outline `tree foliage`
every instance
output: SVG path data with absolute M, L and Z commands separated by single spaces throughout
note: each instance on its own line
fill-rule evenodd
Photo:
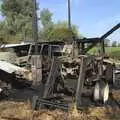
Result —
M 72 39 L 74 35 L 76 37 L 80 36 L 78 30 L 77 26 L 73 25 L 72 26 L 72 30 L 71 32 L 68 28 L 68 23 L 65 21 L 59 21 L 56 23 L 53 22 L 52 18 L 53 14 L 47 9 L 43 9 L 41 12 L 40 16 L 41 20 L 41 23 L 43 27 L 40 31 L 39 36 L 42 41 L 59 41 L 71 39 Z
M 27 40 L 27 41 L 32 39 L 32 13 L 33 4 L 32 6 L 32 0 L 1 0 L 2 2 L 0 11 L 4 17 L 4 19 L 1 23 L 0 21 L 0 36 L 1 40 L 4 40 L 8 42 L 18 42 L 21 40 Z M 72 39 L 73 35 L 79 37 L 80 37 L 77 26 L 73 25 L 72 26 L 72 32 L 68 29 L 68 25 L 66 21 L 60 21 L 56 23 L 54 23 L 53 18 L 53 14 L 48 10 L 50 9 L 43 9 L 40 14 L 40 22 L 39 26 L 43 26 L 39 29 L 39 37 L 40 41 L 50 41 L 63 40 Z
M 23 39 L 24 37 L 24 39 L 29 36 L 30 37 L 31 37 L 32 29 L 32 0 L 2 0 L 1 9 L 2 15 L 5 17 L 4 22 L 4 29 L 5 33 L 11 36 L 19 36 L 19 39 Z
M 52 18 L 53 14 L 49 11 L 50 10 L 45 8 L 41 11 L 40 16 L 40 21 L 42 26 L 39 32 L 39 36 L 40 40 L 44 41 L 48 41 L 48 37 L 50 33 L 53 28 L 53 23 Z
M 48 10 L 50 9 L 45 9 L 45 8 L 41 11 L 40 16 L 41 23 L 44 29 L 47 28 L 52 27 L 53 23 L 52 18 L 53 14 Z
M 79 35 L 78 36 L 78 31 L 77 26 L 73 25 L 72 26 L 72 31 L 68 29 L 68 25 L 67 22 L 63 21 L 61 21 L 56 24 L 54 24 L 54 26 L 50 33 L 49 34 L 48 33 L 49 37 L 48 36 L 49 40 L 57 40 L 61 41 L 64 40 L 65 41 L 74 39 L 72 38 L 74 37 L 78 37 Z

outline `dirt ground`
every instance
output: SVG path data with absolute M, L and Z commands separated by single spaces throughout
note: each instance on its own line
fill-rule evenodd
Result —
M 10 101 L 1 101 L 0 104 L 0 120 L 120 120 L 120 109 L 119 105 L 117 106 L 112 105 L 114 106 L 107 105 L 99 107 L 91 106 L 92 107 L 81 108 L 81 112 L 80 110 L 78 111 L 74 105 L 70 108 L 69 112 L 65 112 L 60 110 L 56 110 L 52 111 L 47 110 L 33 111 L 31 107 L 31 105 L 29 101 L 27 102 L 16 102 L 12 101 L 8 100 Z M 114 90 L 112 94 L 109 96 L 111 97 L 119 103 L 120 101 L 120 91 L 118 91 Z

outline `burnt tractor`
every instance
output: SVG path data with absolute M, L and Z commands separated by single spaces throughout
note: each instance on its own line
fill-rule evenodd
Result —
M 108 86 L 115 84 L 115 79 L 113 79 L 115 67 L 115 64 L 109 60 L 108 56 L 105 55 L 104 39 L 114 32 L 115 31 L 120 27 L 120 24 L 118 24 L 100 38 L 88 38 L 78 39 L 74 38 L 72 44 L 66 44 L 63 42 L 53 42 L 39 43 L 38 46 L 39 54 L 41 62 L 41 73 L 42 79 L 36 84 L 40 86 L 40 96 L 34 96 L 33 99 L 33 107 L 34 109 L 38 109 L 46 107 L 53 108 L 59 108 L 67 110 L 74 101 L 79 109 L 80 105 L 84 105 L 85 100 L 84 96 L 89 96 L 89 100 L 90 99 L 95 102 L 100 102 L 104 104 L 108 102 L 109 96 L 110 87 Z M 101 50 L 98 56 L 93 56 L 86 53 L 98 43 L 101 48 Z
M 100 102 L 104 104 L 108 101 L 110 88 L 109 86 L 115 84 L 115 74 L 114 75 L 115 68 L 115 64 L 109 61 L 108 56 L 105 55 L 104 40 L 111 34 L 115 31 L 120 28 L 120 23 L 114 27 L 105 34 L 99 38 L 84 38 L 80 39 L 73 36 L 73 39 L 68 42 L 38 42 L 37 14 L 36 11 L 36 0 L 33 0 L 33 30 L 34 44 L 24 44 L 12 46 L 21 58 L 22 56 L 27 54 L 27 58 L 18 59 L 18 64 L 21 63 L 20 66 L 24 66 L 24 62 L 28 61 L 27 62 L 27 69 L 31 70 L 32 74 L 32 82 L 29 86 L 32 84 L 32 90 L 39 91 L 39 96 L 33 96 L 33 101 L 32 103 L 33 109 L 40 109 L 45 107 L 50 108 L 58 108 L 66 110 L 70 107 L 72 103 L 75 103 L 78 108 L 85 103 L 86 99 L 90 99 L 92 101 L 96 102 Z M 91 49 L 98 44 L 100 48 L 98 56 L 89 55 L 87 52 Z M 70 0 L 68 0 L 68 7 L 69 29 L 72 33 L 71 25 L 70 16 Z M 0 93 L 4 93 L 2 88 L 0 88 Z M 21 77 L 20 73 L 18 77 L 21 81 Z M 11 48 L 9 45 L 7 48 Z M 17 68 L 12 66 L 11 64 L 12 68 Z M 117 74 L 120 72 L 115 73 Z M 29 53 L 28 51 L 29 48 Z M 11 73 L 10 76 L 11 78 Z

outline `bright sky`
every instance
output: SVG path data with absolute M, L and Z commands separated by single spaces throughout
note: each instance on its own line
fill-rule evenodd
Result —
M 72 23 L 77 25 L 79 28 L 80 33 L 87 37 L 95 37 L 100 36 L 106 32 L 114 26 L 119 23 L 120 23 L 120 0 L 71 0 L 72 18 Z M 39 1 L 40 9 L 47 8 L 54 14 L 54 19 L 55 21 L 62 20 L 67 20 L 67 0 L 37 0 L 38 3 Z M 120 29 L 117 31 L 109 37 L 111 40 L 115 40 L 120 41 Z M 1 20 L 1 15 L 0 18 Z
M 80 33 L 88 37 L 93 37 L 100 36 L 106 32 L 114 26 L 119 23 L 120 23 L 120 0 L 71 0 L 72 16 L 72 23 L 77 25 L 79 28 Z M 49 8 L 54 15 L 54 19 L 55 21 L 62 20 L 67 20 L 67 0 L 38 0 L 38 1 L 40 5 L 40 9 L 45 8 Z M 117 31 L 108 38 L 111 38 L 113 40 L 120 40 L 120 29 Z

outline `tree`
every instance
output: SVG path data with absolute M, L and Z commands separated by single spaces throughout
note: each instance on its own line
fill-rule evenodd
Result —
M 5 24 L 5 28 L 6 34 L 8 34 L 12 36 L 19 36 L 19 41 L 22 37 L 23 38 L 31 37 L 32 31 L 32 10 L 33 6 L 32 4 L 32 0 L 2 0 L 1 9 L 2 15 L 5 16 L 5 21 L 4 19 Z
M 41 41 L 45 40 L 43 41 L 48 41 L 48 37 L 50 33 L 53 28 L 53 23 L 54 25 L 52 18 L 53 14 L 49 11 L 50 10 L 45 8 L 41 11 L 40 16 L 40 20 L 42 27 L 40 30 L 39 34 L 39 38 L 43 40 Z
M 117 42 L 115 41 L 112 42 L 112 47 L 117 47 Z
M 72 26 L 72 31 L 68 29 L 68 25 L 66 21 L 60 21 L 56 24 L 54 24 L 54 26 L 50 33 L 48 38 L 50 39 L 48 40 L 56 40 L 60 41 L 64 40 L 65 41 L 72 40 L 74 36 L 75 37 L 78 37 L 79 35 L 78 29 L 77 26 L 73 25 Z
M 63 28 L 67 29 L 71 32 L 68 28 L 68 22 L 64 21 L 58 21 L 56 25 L 55 23 L 55 28 Z M 79 35 L 78 28 L 76 25 L 72 25 L 72 30 L 73 34 L 75 34 L 77 36 L 81 37 L 81 35 Z
M 12 42 L 23 40 L 28 40 L 32 38 L 32 14 L 33 16 L 32 9 L 33 7 L 32 0 L 2 0 L 1 9 L 2 14 L 4 17 L 5 18 L 3 22 L 1 23 L 0 28 L 0 34 L 2 34 L 5 40 L 10 41 L 14 41 Z M 59 40 L 68 39 L 72 39 L 73 35 L 78 37 L 82 37 L 79 34 L 77 26 L 73 25 L 72 26 L 72 32 L 68 29 L 68 25 L 66 21 L 58 22 L 56 25 L 53 21 L 52 18 L 53 14 L 48 10 L 50 9 L 43 9 L 40 14 L 40 20 L 42 27 L 43 28 L 39 29 L 39 36 L 40 40 L 50 41 L 53 40 Z
M 45 8 L 41 11 L 40 16 L 41 23 L 44 29 L 52 26 L 53 25 L 52 18 L 53 14 L 48 10 L 50 9 L 45 9 Z
M 55 22 L 54 24 L 52 18 L 53 14 L 47 9 L 43 9 L 41 12 L 40 19 L 41 17 L 41 23 L 43 27 L 43 29 L 41 29 L 39 36 L 42 41 L 44 40 L 45 41 L 59 41 L 66 40 L 70 39 L 69 40 L 73 38 L 73 35 L 78 37 L 78 36 L 80 37 L 77 26 L 73 25 L 72 24 L 72 28 L 73 32 L 68 29 L 68 23 L 65 21 L 58 21 L 55 25 Z

